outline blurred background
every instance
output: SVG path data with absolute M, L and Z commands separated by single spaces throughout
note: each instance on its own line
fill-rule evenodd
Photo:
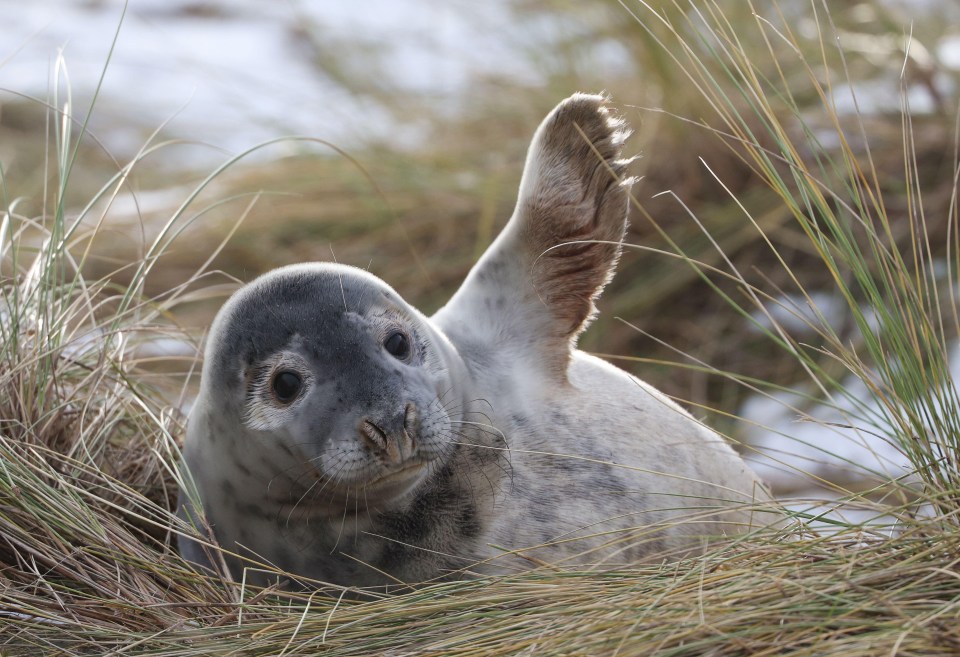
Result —
M 780 320 L 804 332 L 803 318 L 820 311 L 842 330 L 845 319 L 831 281 L 790 216 L 730 142 L 695 124 L 710 124 L 716 113 L 657 40 L 667 30 L 641 2 L 521 0 L 429 2 L 425 0 L 370 0 L 364 3 L 149 0 L 0 0 L 0 149 L 5 205 L 28 217 L 43 216 L 57 182 L 53 151 L 59 115 L 48 108 L 70 106 L 75 134 L 90 119 L 66 193 L 68 209 L 78 213 L 127 162 L 137 163 L 117 194 L 101 199 L 88 221 L 98 232 L 88 273 L 122 280 L 172 214 L 217 166 L 244 153 L 189 203 L 179 238 L 166 249 L 149 282 L 154 295 L 186 282 L 213 255 L 212 274 L 195 283 L 226 293 L 264 271 L 291 262 L 332 259 L 370 269 L 428 315 L 441 306 L 510 215 L 529 137 L 547 111 L 573 91 L 606 91 L 635 131 L 626 151 L 641 156 L 635 165 L 637 206 L 619 273 L 600 303 L 601 318 L 582 339 L 581 347 L 608 357 L 682 401 L 699 417 L 740 439 L 755 441 L 770 433 L 751 422 L 795 433 L 795 414 L 774 409 L 724 372 L 791 386 L 802 385 L 805 372 L 672 252 L 672 241 L 693 259 L 718 266 L 728 259 L 744 276 L 779 299 Z M 832 3 L 827 18 L 818 2 L 729 2 L 651 3 L 667 17 L 690 19 L 719 7 L 731 23 L 756 21 L 753 8 L 777 29 L 791 29 L 808 48 L 814 71 L 787 49 L 776 63 L 757 42 L 757 58 L 796 87 L 792 89 L 823 149 L 834 147 L 833 120 L 862 122 L 870 150 L 894 221 L 920 202 L 933 235 L 945 246 L 953 197 L 960 49 L 960 4 L 953 0 L 878 0 Z M 906 194 L 902 112 L 913 116 L 912 137 L 924 198 Z M 189 303 L 170 319 L 201 335 L 224 296 Z M 807 458 L 805 467 L 823 476 L 843 479 L 842 464 Z M 833 115 L 806 81 L 809 75 L 831 81 Z M 764 470 L 782 493 L 800 490 L 804 483 Z M 793 274 L 801 278 L 816 305 L 789 296 Z M 844 56 L 820 56 L 824 29 L 827 43 L 842 43 Z M 167 355 L 193 355 L 194 346 L 171 344 Z M 773 259 L 767 240 L 776 245 L 790 271 Z M 718 281 L 723 292 L 738 296 L 738 285 Z M 842 458 L 862 458 L 855 445 Z M 903 231 L 892 239 L 910 240 L 909 225 Z

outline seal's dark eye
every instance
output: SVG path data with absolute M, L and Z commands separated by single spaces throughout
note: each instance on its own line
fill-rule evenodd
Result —
M 279 372 L 274 375 L 272 383 L 272 389 L 278 401 L 285 404 L 293 401 L 301 390 L 302 382 L 301 377 L 293 372 L 284 370 Z
M 397 331 L 390 334 L 385 340 L 383 344 L 388 353 L 399 359 L 404 359 L 409 355 L 410 349 L 408 338 L 401 332 Z

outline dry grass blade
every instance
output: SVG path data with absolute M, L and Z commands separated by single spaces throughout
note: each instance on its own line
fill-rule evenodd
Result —
M 198 655 L 332 654 L 505 655 L 546 654 L 607 655 L 729 655 L 916 654 L 946 653 L 960 646 L 955 620 L 960 584 L 956 575 L 956 542 L 917 534 L 901 539 L 895 547 L 888 544 L 865 545 L 843 537 L 791 547 L 748 545 L 693 562 L 612 573 L 533 573 L 517 577 L 436 586 L 395 598 L 361 604 L 311 595 L 308 607 L 267 600 L 251 606 L 255 612 L 240 625 L 217 627 L 201 604 L 189 610 L 194 620 L 163 632 L 127 622 L 130 632 L 123 644 L 133 654 Z M 22 621 L 16 623 L 35 645 L 59 645 L 67 654 L 119 644 L 121 628 L 93 621 L 100 610 L 66 626 Z M 146 619 L 175 616 L 170 609 L 148 608 L 141 610 Z

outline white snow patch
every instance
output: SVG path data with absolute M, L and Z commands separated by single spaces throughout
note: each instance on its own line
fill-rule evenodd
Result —
M 136 345 L 135 355 L 139 358 L 194 357 L 197 355 L 197 347 L 187 340 L 170 337 L 156 337 L 149 340 L 141 342 Z
M 121 193 L 111 200 L 109 211 L 111 215 L 130 218 L 138 218 L 148 215 L 162 213 L 170 213 L 188 198 L 193 191 L 193 187 L 169 187 L 160 189 Z
M 811 476 L 829 481 L 843 481 L 872 474 L 884 478 L 895 478 L 908 474 L 911 468 L 908 460 L 893 444 L 879 437 L 890 427 L 883 424 L 883 410 L 861 381 L 851 378 L 843 383 L 851 395 L 836 398 L 834 404 L 821 403 L 806 411 L 802 410 L 805 399 L 798 393 L 778 393 L 767 397 L 759 395 L 750 396 L 739 413 L 748 423 L 742 439 L 754 448 L 746 458 L 757 473 L 777 490 L 794 490 L 809 487 Z M 870 417 L 870 427 L 862 420 L 864 416 Z
M 952 70 L 960 70 L 960 33 L 943 38 L 938 42 L 936 50 L 939 62 L 945 67 Z
M 516 18 L 509 2 L 437 4 L 426 0 L 370 0 L 363 4 L 299 1 L 274 3 L 245 0 L 182 1 L 131 0 L 104 80 L 93 123 L 94 131 L 120 154 L 136 152 L 146 134 L 169 118 L 172 133 L 236 153 L 257 143 L 288 134 L 311 135 L 345 146 L 368 139 L 386 139 L 403 144 L 419 136 L 419 128 L 396 118 L 374 96 L 347 89 L 337 75 L 350 79 L 371 75 L 381 85 L 440 108 L 454 107 L 475 81 L 495 76 L 532 86 L 544 83 L 544 74 L 532 53 L 551 51 L 550 43 L 579 25 L 558 15 L 555 20 Z M 102 73 L 123 10 L 124 0 L 103 0 L 99 2 L 0 0 L 0 89 L 47 99 L 52 81 L 52 63 L 62 48 L 77 109 L 85 109 Z M 611 66 L 613 61 L 629 62 L 629 54 L 600 42 L 595 59 Z M 334 63 L 335 71 L 318 64 L 318 59 Z
M 832 402 L 818 401 L 811 405 L 807 395 L 798 390 L 767 395 L 756 394 L 748 398 L 739 412 L 746 421 L 740 438 L 752 447 L 746 457 L 755 471 L 777 491 L 793 491 L 807 489 L 818 479 L 841 484 L 861 480 L 877 481 L 912 477 L 913 468 L 909 460 L 892 441 L 895 428 L 882 404 L 862 381 L 852 375 L 841 383 L 847 394 L 835 396 Z M 953 387 L 960 379 L 960 343 L 949 348 L 948 363 Z M 952 394 L 960 395 L 960 390 L 947 390 Z
M 775 325 L 779 325 L 789 333 L 795 335 L 806 335 L 814 333 L 816 328 L 825 324 L 835 326 L 839 324 L 844 316 L 848 314 L 847 302 L 837 294 L 820 291 L 815 291 L 806 296 L 798 294 L 787 294 L 766 305 L 765 312 L 756 309 L 750 314 L 760 327 L 770 330 Z M 753 326 L 753 331 L 758 328 Z

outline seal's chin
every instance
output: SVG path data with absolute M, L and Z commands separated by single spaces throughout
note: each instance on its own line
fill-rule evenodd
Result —
M 412 461 L 403 465 L 400 469 L 389 471 L 374 478 L 363 486 L 363 490 L 368 499 L 386 500 L 399 498 L 410 492 L 427 475 L 428 463 L 420 461 Z

